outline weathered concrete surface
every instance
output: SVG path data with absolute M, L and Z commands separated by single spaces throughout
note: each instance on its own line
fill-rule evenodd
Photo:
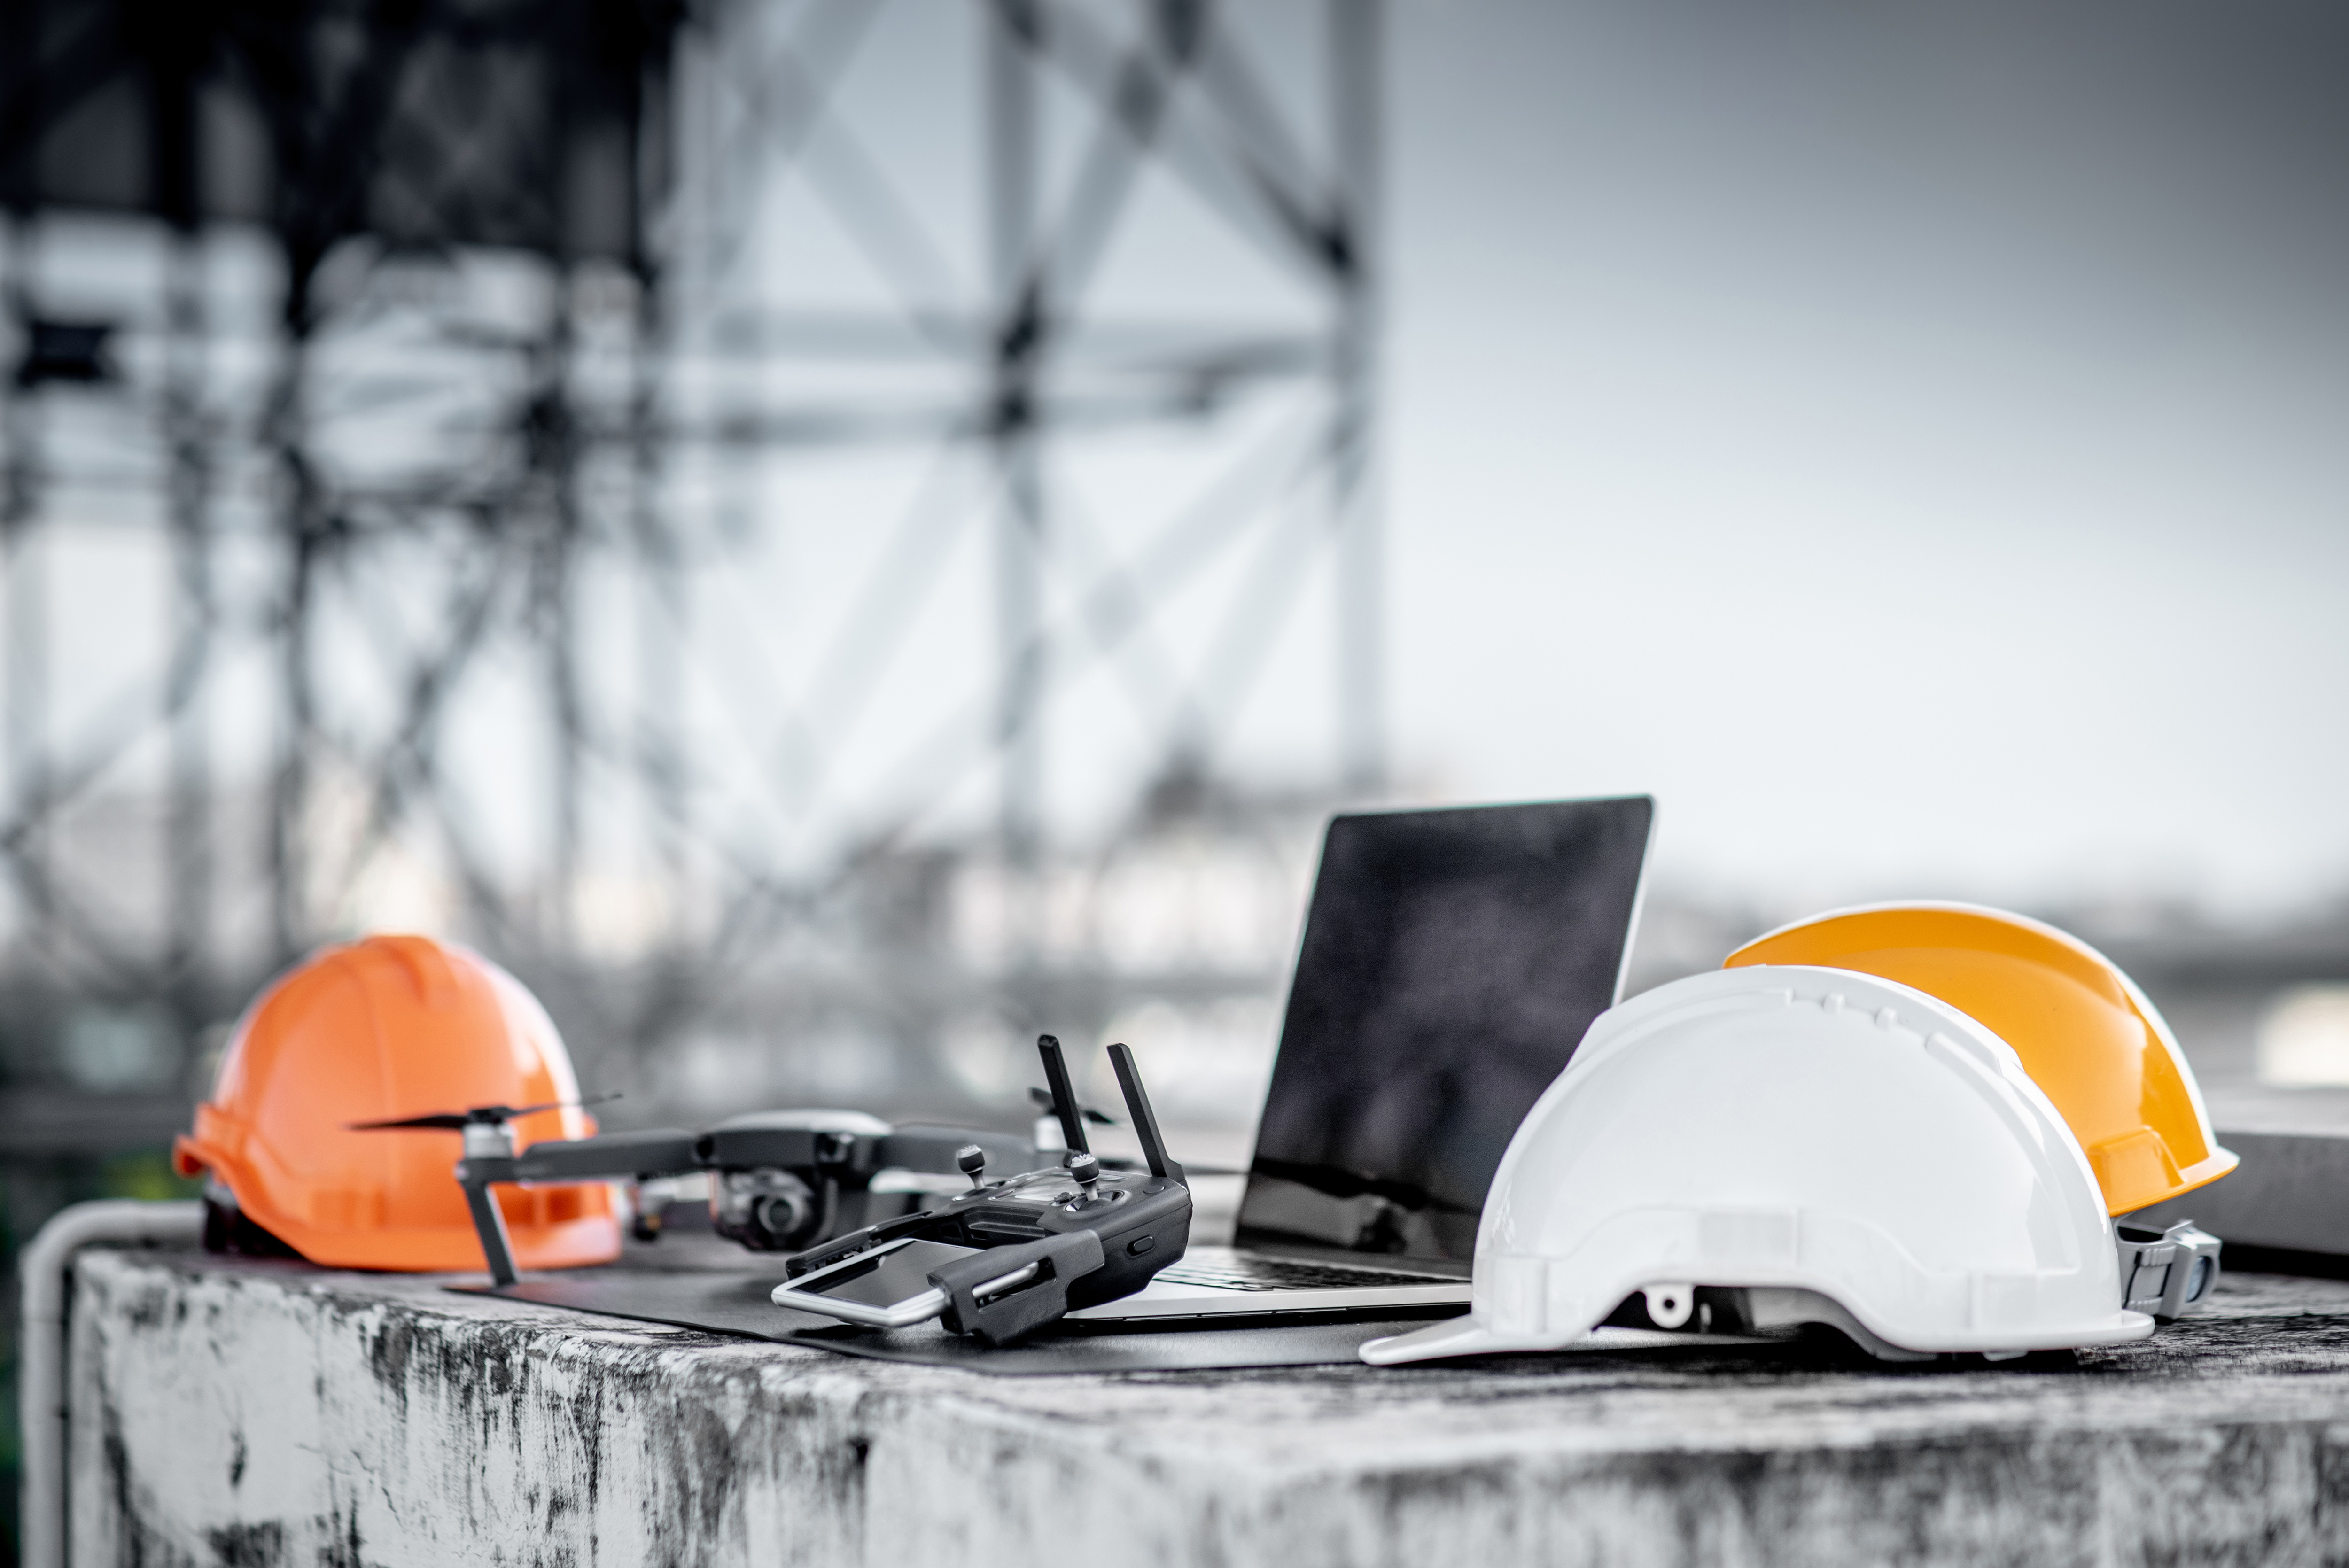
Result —
M 1404 1564 L 2290 1563 L 2349 1563 L 2349 1284 L 2231 1276 L 2222 1315 L 2170 1328 L 2154 1344 L 1967 1370 L 1888 1371 L 1785 1350 L 1550 1358 L 1465 1369 L 1342 1367 L 1020 1379 L 860 1360 L 447 1295 L 429 1280 L 333 1274 L 179 1254 L 87 1255 L 74 1307 L 72 1556 L 78 1564 L 1137 1564 L 1362 1568 Z

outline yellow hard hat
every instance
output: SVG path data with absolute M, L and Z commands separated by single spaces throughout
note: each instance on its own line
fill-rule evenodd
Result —
M 2236 1169 L 2238 1156 L 2219 1147 L 2189 1065 L 2158 1010 L 2116 965 L 2083 942 L 2046 924 L 1997 910 L 1951 903 L 1882 904 L 1824 914 L 1765 934 L 1731 954 L 1723 965 L 1800 965 L 1855 971 L 1905 984 L 1954 1006 L 2006 1040 L 2067 1122 L 2088 1156 L 2111 1214 L 2127 1213 L 2206 1185 Z

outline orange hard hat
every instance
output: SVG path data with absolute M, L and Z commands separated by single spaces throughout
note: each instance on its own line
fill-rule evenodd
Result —
M 229 1190 L 242 1216 L 315 1264 L 410 1272 L 478 1269 L 486 1263 L 453 1170 L 461 1151 L 457 1138 L 431 1130 L 353 1130 L 351 1124 L 483 1106 L 563 1103 L 512 1122 L 515 1144 L 592 1135 L 561 1036 L 533 996 L 505 971 L 465 948 L 420 936 L 385 935 L 322 949 L 270 985 L 243 1016 L 222 1062 L 212 1098 L 196 1108 L 193 1131 L 176 1140 L 172 1161 L 183 1176 L 206 1171 Z M 612 1262 L 621 1239 L 610 1187 L 592 1183 L 497 1191 L 519 1265 L 544 1269 Z
M 2218 1145 L 2191 1068 L 2159 1011 L 2116 965 L 2093 948 L 2053 926 L 2002 912 L 1960 903 L 1884 904 L 1827 913 L 1766 934 L 1730 954 L 1723 967 L 1783 964 L 1852 970 L 1904 984 L 1956 1007 L 2005 1040 L 2066 1121 L 2085 1150 L 2113 1215 L 2130 1212 L 2212 1182 L 2235 1169 L 2239 1158 Z

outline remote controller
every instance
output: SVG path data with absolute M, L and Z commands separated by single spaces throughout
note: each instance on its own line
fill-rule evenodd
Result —
M 1063 1163 L 990 1182 L 984 1181 L 985 1151 L 974 1144 L 962 1150 L 958 1161 L 973 1187 L 930 1212 L 885 1222 L 800 1253 L 785 1262 L 789 1279 L 771 1294 L 775 1304 L 871 1327 L 894 1329 L 937 1316 L 948 1330 L 990 1346 L 1006 1344 L 1085 1307 L 1129 1295 L 1185 1253 L 1193 1205 L 1182 1167 L 1168 1157 L 1130 1048 L 1120 1043 L 1108 1048 L 1145 1161 L 1142 1171 L 1112 1171 L 1090 1150 L 1059 1041 L 1043 1035 L 1038 1044 L 1068 1148 Z

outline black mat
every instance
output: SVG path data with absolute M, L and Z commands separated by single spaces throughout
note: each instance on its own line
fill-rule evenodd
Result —
M 534 1277 L 507 1287 L 449 1286 L 460 1293 L 740 1336 L 885 1360 L 957 1367 L 1005 1375 L 1353 1364 L 1359 1346 L 1371 1338 L 1409 1331 L 1451 1311 L 1436 1310 L 1414 1317 L 1372 1322 L 1300 1315 L 1296 1322 L 1213 1328 L 1191 1324 L 1144 1330 L 1063 1327 L 1011 1346 L 993 1350 L 945 1332 L 934 1322 L 895 1332 L 866 1330 L 775 1306 L 768 1296 L 780 1276 L 770 1269 L 753 1274 L 636 1271 Z

